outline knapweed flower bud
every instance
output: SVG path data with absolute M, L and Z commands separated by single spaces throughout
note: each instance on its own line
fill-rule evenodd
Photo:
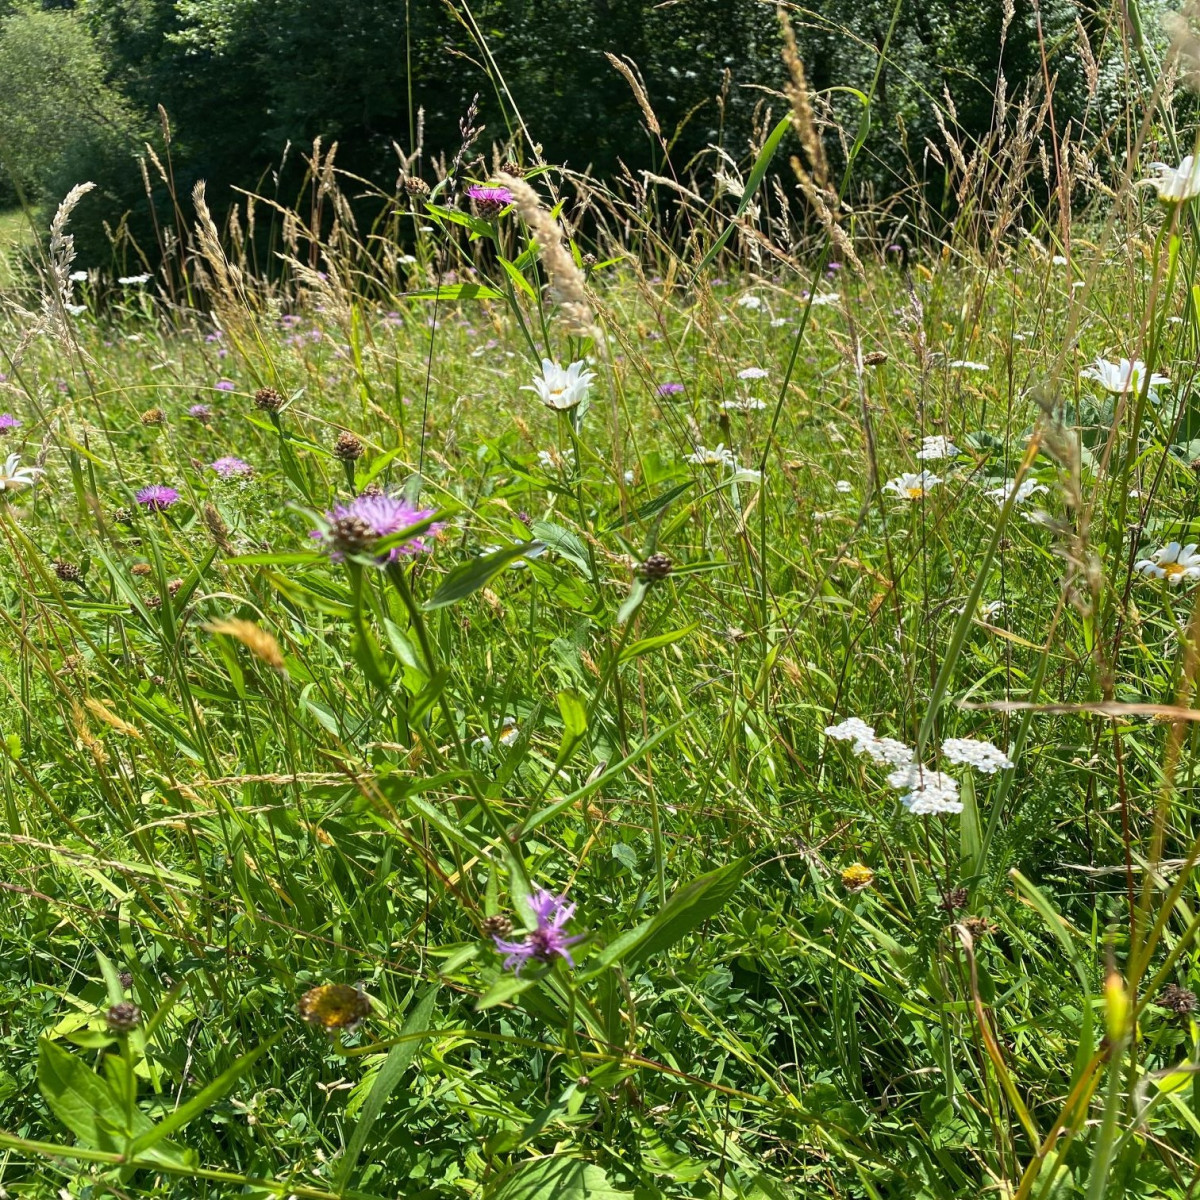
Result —
M 377 539 L 377 535 L 365 519 L 351 514 L 338 517 L 330 523 L 328 537 L 334 551 L 341 554 L 359 554 L 368 551 Z
M 130 1002 L 123 1002 L 111 1006 L 106 1012 L 106 1023 L 110 1032 L 122 1035 L 128 1034 L 140 1025 L 142 1014 L 138 1006 Z
M 505 915 L 499 914 L 485 918 L 481 926 L 482 932 L 485 937 L 496 938 L 494 937 L 506 938 L 510 936 L 513 930 L 512 921 Z
M 78 565 L 58 558 L 54 563 L 55 574 L 59 580 L 65 583 L 80 583 L 83 579 L 83 573 Z
M 656 552 L 647 557 L 638 567 L 638 574 L 648 581 L 655 581 L 667 578 L 673 570 L 673 563 L 670 557 L 664 553 Z
M 1189 1015 L 1197 1010 L 1197 998 L 1194 992 L 1175 984 L 1169 984 L 1159 995 L 1157 1002 L 1160 1006 L 1180 1016 Z
M 879 366 L 888 361 L 888 354 L 883 351 L 873 351 L 863 355 L 863 362 L 864 366 Z
M 429 195 L 431 190 L 429 184 L 421 178 L 413 176 L 406 176 L 403 181 L 403 186 L 406 193 L 411 197 L 418 199 L 423 199 Z
M 254 397 L 255 407 L 262 411 L 271 412 L 277 412 L 282 409 L 284 402 L 283 398 L 277 390 L 271 387 L 262 387 L 257 390 Z
M 841 881 L 843 886 L 848 892 L 855 893 L 862 891 L 871 886 L 875 879 L 874 872 L 868 867 L 860 863 L 855 863 L 841 871 Z
M 161 426 L 165 421 L 165 415 L 162 409 L 158 407 L 152 407 L 141 414 L 140 420 L 143 425 L 148 427 Z
M 951 889 L 942 895 L 940 905 L 944 910 L 950 913 L 966 907 L 969 897 L 969 890 L 964 887 L 957 887 Z
M 348 431 L 343 431 L 337 437 L 333 452 L 335 457 L 344 462 L 353 462 L 362 457 L 364 450 L 363 443 L 356 435 Z

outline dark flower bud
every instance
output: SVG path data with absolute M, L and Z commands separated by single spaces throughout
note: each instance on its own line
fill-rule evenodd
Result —
M 345 554 L 358 554 L 369 550 L 377 539 L 372 527 L 361 517 L 351 515 L 339 518 L 331 523 L 329 537 L 335 551 Z
M 673 567 L 672 559 L 664 553 L 657 552 L 647 557 L 645 561 L 638 567 L 638 573 L 645 579 L 649 581 L 663 580 L 671 574 Z
M 404 190 L 411 197 L 418 199 L 422 199 L 426 197 L 430 194 L 430 187 L 428 183 L 419 177 L 411 176 L 406 176 L 403 181 Z
M 165 415 L 162 409 L 157 407 L 153 407 L 142 413 L 140 419 L 142 424 L 149 427 L 162 425 L 165 421 Z
M 58 579 L 65 583 L 81 583 L 83 579 L 83 573 L 78 565 L 58 558 L 54 563 L 54 570 Z
M 888 353 L 881 351 L 873 351 L 864 355 L 862 361 L 865 366 L 876 366 L 881 365 L 888 360 Z
M 497 937 L 506 938 L 510 936 L 513 930 L 512 922 L 508 917 L 501 914 L 485 918 L 481 926 L 483 934 L 487 937 Z
M 111 1006 L 106 1013 L 106 1023 L 110 1032 L 123 1035 L 127 1034 L 138 1027 L 141 1022 L 142 1013 L 138 1006 L 130 1002 L 123 1002 Z
M 283 398 L 277 390 L 271 387 L 262 387 L 256 391 L 254 399 L 255 406 L 260 410 L 268 412 L 279 412 L 284 403 Z
M 1180 1016 L 1185 1016 L 1197 1010 L 1197 997 L 1193 992 L 1175 984 L 1170 984 L 1162 990 L 1157 1001 L 1159 1005 Z
M 360 439 L 354 434 L 348 431 L 343 431 L 337 437 L 333 452 L 335 457 L 344 462 L 354 462 L 364 454 L 364 446 Z
M 952 913 L 957 910 L 966 907 L 969 897 L 968 889 L 963 887 L 956 887 L 943 894 L 940 905 L 945 911 Z
M 132 972 L 124 971 L 119 974 L 119 981 L 123 989 L 127 990 L 132 987 L 133 979 Z

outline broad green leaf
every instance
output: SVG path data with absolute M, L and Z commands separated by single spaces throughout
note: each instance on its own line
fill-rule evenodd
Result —
M 50 1040 L 43 1038 L 38 1043 L 38 1082 L 39 1088 L 54 1116 L 87 1146 L 103 1149 L 123 1149 L 125 1138 L 132 1132 L 128 1126 L 125 1112 L 108 1083 L 80 1060 Z
M 658 912 L 634 929 L 619 937 L 600 954 L 588 972 L 589 976 L 621 961 L 635 966 L 668 949 L 694 929 L 716 914 L 735 893 L 747 866 L 747 859 L 741 859 L 693 880 L 675 890 Z
M 540 520 L 533 522 L 531 528 L 534 535 L 550 549 L 575 565 L 590 581 L 593 577 L 586 547 L 581 539 L 573 532 L 557 524 Z
M 337 1188 L 342 1192 L 350 1180 L 372 1128 L 387 1100 L 408 1069 L 419 1045 L 419 1039 L 414 1035 L 428 1030 L 437 997 L 437 986 L 431 986 L 422 995 L 405 1019 L 400 1036 L 407 1039 L 393 1046 L 374 1080 L 347 1148 L 338 1173 Z
M 477 1001 L 475 1007 L 476 1011 L 482 1011 L 511 1000 L 534 985 L 536 980 L 504 972 Z
M 605 1172 L 597 1166 L 567 1157 L 545 1157 L 521 1163 L 503 1176 L 484 1193 L 485 1200 L 615 1200 L 632 1197 L 632 1193 L 619 1190 L 611 1184 Z
M 629 591 L 616 616 L 617 625 L 626 625 L 639 610 L 649 593 L 650 587 L 649 581 L 639 576 L 635 576 Z
M 563 736 L 555 764 L 560 767 L 569 759 L 585 736 L 587 731 L 587 705 L 577 692 L 565 690 L 558 694 L 557 699 L 564 726 Z
M 469 560 L 453 568 L 447 575 L 432 597 L 424 605 L 425 609 L 432 610 L 455 604 L 485 586 L 500 572 L 518 558 L 536 556 L 545 548 L 541 542 L 535 541 L 507 547 Z

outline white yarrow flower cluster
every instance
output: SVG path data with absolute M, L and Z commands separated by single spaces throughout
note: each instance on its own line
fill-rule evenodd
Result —
M 876 737 L 874 729 L 858 718 L 850 716 L 837 725 L 826 727 L 824 733 L 833 740 L 852 741 L 854 753 L 868 755 L 878 764 L 900 766 L 911 762 L 913 757 L 912 749 L 897 739 Z
M 743 396 L 721 402 L 721 408 L 726 411 L 733 411 L 746 413 L 763 410 L 767 407 L 766 402 L 761 399 L 750 396 Z
M 970 738 L 953 738 L 945 740 L 941 747 L 941 755 L 950 763 L 970 766 L 985 774 L 993 774 L 1002 769 L 1011 769 L 1015 765 L 1005 752 L 1001 750 L 989 741 Z
M 766 378 L 768 374 L 767 370 L 759 367 L 748 367 L 738 370 L 737 377 L 743 380 L 754 380 Z
M 900 798 L 903 805 L 914 815 L 937 815 L 962 813 L 963 806 L 960 800 L 957 781 L 943 772 L 912 762 L 891 772 L 888 777 L 890 787 L 906 792 Z
M 917 451 L 916 456 L 917 460 L 934 460 L 955 457 L 963 452 L 948 438 L 938 435 L 923 437 L 921 449 Z
M 985 372 L 990 369 L 988 364 L 970 360 L 957 359 L 949 361 L 948 366 L 953 369 L 968 370 L 980 372 Z

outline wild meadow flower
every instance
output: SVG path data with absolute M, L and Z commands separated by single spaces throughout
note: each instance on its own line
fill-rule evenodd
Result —
M 0 413 L 0 430 L 6 430 L 18 428 L 23 424 L 21 420 L 14 415 L 6 412 L 7 413 Z
M 942 482 L 940 477 L 925 470 L 918 473 L 905 473 L 883 485 L 883 491 L 890 491 L 901 498 L 910 501 L 921 501 L 936 486 Z
M 215 385 L 215 389 L 224 392 L 233 392 L 236 388 L 236 384 L 232 381 L 225 379 L 219 379 Z
M 834 483 L 835 491 L 842 494 L 847 494 L 853 492 L 853 485 L 847 480 L 839 480 Z
M 968 765 L 985 774 L 993 774 L 1002 769 L 1011 769 L 1015 765 L 1008 755 L 989 741 L 971 738 L 953 738 L 943 741 L 941 748 L 941 756 L 951 763 L 961 765 Z
M 768 377 L 768 371 L 760 367 L 753 366 L 744 368 L 738 371 L 737 378 L 744 380 L 756 380 Z
M 988 364 L 970 360 L 966 360 L 956 359 L 951 361 L 947 364 L 950 368 L 955 369 L 968 370 L 980 372 L 985 372 L 990 369 Z
M 840 293 L 834 292 L 820 293 L 813 295 L 810 302 L 813 307 L 837 305 L 840 301 Z M 809 298 L 805 295 L 805 299 Z
M 595 377 L 595 373 L 585 369 L 586 364 L 582 361 L 574 361 L 566 369 L 549 359 L 542 359 L 542 375 L 533 379 L 530 385 L 524 386 L 520 389 L 534 391 L 546 406 L 556 411 L 564 412 L 573 410 L 588 397 L 590 386 Z
M 569 446 L 561 449 L 538 450 L 537 455 L 539 465 L 546 471 L 561 470 L 571 466 L 574 461 L 574 453 L 573 448 Z
M 736 467 L 736 457 L 733 451 L 725 447 L 723 443 L 719 443 L 715 448 L 709 449 L 702 446 L 697 446 L 692 454 L 686 456 L 684 461 L 691 464 L 712 467 L 723 466 Z
M 740 297 L 736 302 L 737 306 L 743 308 L 757 311 L 763 307 L 763 300 L 758 296 L 751 294 L 747 294 Z
M 858 718 L 851 717 L 844 720 L 838 725 L 826 727 L 824 733 L 833 740 L 854 741 L 853 749 L 856 754 L 866 755 L 879 764 L 900 767 L 912 762 L 914 756 L 912 748 L 897 739 L 886 737 L 877 737 L 873 728 Z
M 509 205 L 513 202 L 513 195 L 509 188 L 497 185 L 470 185 L 467 189 L 467 195 L 472 201 L 479 216 L 487 220 L 495 219 Z
M 963 806 L 959 798 L 959 785 L 953 777 L 915 762 L 899 767 L 888 776 L 889 786 L 906 793 L 899 798 L 912 815 L 935 815 L 961 813 Z
M 135 493 L 135 500 L 149 512 L 162 512 L 169 508 L 180 499 L 180 494 L 175 488 L 162 484 L 146 486 Z
M 433 514 L 434 509 L 417 509 L 402 497 L 365 492 L 347 504 L 337 504 L 325 514 L 327 529 L 311 531 L 310 537 L 328 544 L 331 560 L 342 561 L 346 554 L 368 554 L 377 541 L 403 531 L 425 520 Z M 427 536 L 443 527 L 439 524 L 430 527 L 426 534 L 411 537 L 375 559 L 379 565 L 397 561 L 402 557 L 427 552 L 431 547 Z
M 1121 395 L 1131 391 L 1140 392 L 1145 385 L 1146 365 L 1142 360 L 1130 360 L 1124 357 L 1115 363 L 1098 356 L 1094 363 L 1080 371 L 1080 378 L 1098 383 L 1104 390 L 1116 395 Z M 1148 391 L 1151 396 L 1157 387 L 1170 385 L 1169 377 L 1151 372 L 1149 379 Z
M 251 464 L 235 456 L 226 456 L 217 459 L 210 464 L 211 469 L 224 479 L 252 476 L 254 469 Z
M 1184 545 L 1174 541 L 1154 551 L 1149 557 L 1140 560 L 1135 563 L 1134 569 L 1147 577 L 1167 580 L 1173 586 L 1179 586 L 1185 579 L 1190 580 L 1200 579 L 1200 554 L 1196 554 L 1197 544 L 1191 543 Z
M 685 390 L 683 384 L 678 382 L 668 381 L 658 385 L 656 389 L 658 395 L 662 397 L 672 396 L 681 393 Z
M 733 411 L 746 413 L 763 410 L 767 407 L 766 402 L 761 399 L 750 396 L 742 396 L 722 402 L 721 408 L 726 411 Z
M 854 742 L 854 749 L 856 753 L 862 753 L 865 745 L 875 740 L 875 732 L 873 727 L 856 717 L 848 717 L 838 724 L 825 727 L 824 732 L 826 736 L 833 740 Z
M 0 493 L 13 492 L 33 485 L 39 476 L 45 473 L 42 468 L 36 466 L 20 467 L 20 459 L 18 454 L 14 453 L 7 456 L 0 470 Z
M 202 403 L 198 403 L 189 407 L 188 414 L 191 418 L 204 422 L 209 421 L 213 415 L 213 411 L 210 405 Z
M 1033 478 L 1026 476 L 1017 487 L 1015 480 L 1005 480 L 998 486 L 986 490 L 984 494 L 994 499 L 998 505 L 1003 505 L 1013 493 L 1015 487 L 1014 505 L 1022 505 L 1030 499 L 1035 493 L 1048 493 L 1048 488 Z
M 923 437 L 922 446 L 915 456 L 918 460 L 936 460 L 946 458 L 955 457 L 963 452 L 949 439 L 942 435 Z
M 521 941 L 508 940 L 494 934 L 493 939 L 497 949 L 506 955 L 503 965 L 518 974 L 530 960 L 547 964 L 558 958 L 564 959 L 571 967 L 576 966 L 568 948 L 582 939 L 582 935 L 570 935 L 565 932 L 565 926 L 575 913 L 576 905 L 566 903 L 565 896 L 555 896 L 544 889 L 538 887 L 531 898 L 531 904 L 537 924 Z
M 1195 160 L 1193 155 L 1189 154 L 1182 159 L 1178 167 L 1173 167 L 1167 163 L 1155 162 L 1149 164 L 1152 176 L 1140 182 L 1140 186 L 1153 186 L 1156 190 L 1158 199 L 1165 204 L 1176 204 L 1193 199 L 1200 194 L 1200 161 Z
M 498 739 L 501 746 L 510 747 L 515 744 L 520 735 L 520 729 L 513 718 L 505 718 Z M 475 739 L 474 745 L 478 746 L 486 752 L 490 752 L 493 748 L 491 737 L 486 733 Z
M 124 286 L 140 286 L 149 282 L 152 277 L 149 273 L 144 273 L 135 275 L 118 277 L 118 284 Z

